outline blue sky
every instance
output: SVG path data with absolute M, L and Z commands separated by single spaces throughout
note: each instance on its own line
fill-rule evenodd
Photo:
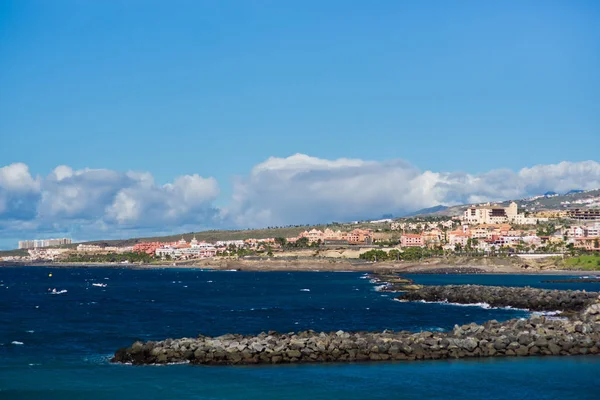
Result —
M 600 4 L 595 1 L 373 1 L 37 1 L 17 0 L 0 2 L 0 168 L 6 165 L 3 188 L 0 173 L 0 246 L 23 235 L 48 235 L 77 232 L 86 237 L 209 227 L 297 223 L 328 219 L 330 209 L 339 208 L 339 199 L 330 197 L 308 204 L 303 192 L 331 186 L 353 187 L 330 170 L 357 177 L 372 163 L 383 171 L 402 169 L 420 176 L 427 171 L 462 182 L 443 195 L 424 193 L 392 205 L 382 198 L 406 195 L 402 185 L 413 178 L 403 175 L 380 182 L 369 201 L 359 202 L 330 217 L 348 218 L 411 210 L 423 205 L 527 194 L 536 190 L 562 188 L 566 183 L 595 185 L 600 135 Z M 103 193 L 71 204 L 76 195 L 60 198 L 47 181 L 54 168 L 67 164 L 79 178 L 68 187 L 86 191 L 85 169 L 98 169 L 118 175 Z M 522 168 L 547 165 L 545 184 L 511 184 L 511 193 L 467 188 L 469 179 L 508 174 L 519 177 Z M 154 188 L 164 197 L 150 208 L 139 204 L 151 195 L 145 192 L 129 202 L 130 214 L 110 213 L 120 191 L 140 184 L 123 180 L 128 171 L 152 174 Z M 198 175 L 203 196 L 189 197 L 191 204 L 165 206 L 168 188 L 178 177 Z M 140 223 L 145 214 L 137 212 L 134 224 L 131 208 L 178 214 L 168 222 Z M 15 192 L 16 163 L 24 164 L 33 183 Z M 274 197 L 286 198 L 289 208 L 260 207 Z M 292 186 L 311 190 L 277 192 L 300 173 L 303 178 Z M 554 167 L 568 161 L 582 183 Z M 289 164 L 302 165 L 299 172 L 284 175 L 275 169 L 289 170 Z M 82 207 L 75 216 L 57 209 Z M 204 215 L 188 224 L 188 213 Z M 293 213 L 306 205 L 306 212 Z

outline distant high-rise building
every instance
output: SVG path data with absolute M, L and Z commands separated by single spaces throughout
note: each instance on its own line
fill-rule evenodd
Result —
M 19 241 L 19 249 L 32 249 L 39 248 L 56 246 L 72 244 L 72 240 L 69 238 L 59 238 L 57 239 L 43 239 L 29 240 Z

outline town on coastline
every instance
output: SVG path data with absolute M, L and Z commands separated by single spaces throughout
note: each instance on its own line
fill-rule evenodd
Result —
M 513 202 L 507 206 L 487 204 L 469 206 L 459 215 L 377 220 L 360 223 L 331 224 L 323 229 L 307 229 L 292 237 L 251 237 L 244 239 L 220 240 L 211 242 L 194 238 L 188 241 L 183 238 L 177 241 L 141 241 L 132 245 L 116 246 L 88 243 L 72 244 L 70 239 L 28 240 L 19 242 L 19 248 L 28 252 L 25 254 L 3 256 L 0 261 L 26 262 L 31 261 L 148 263 L 174 262 L 217 258 L 238 259 L 255 257 L 274 258 L 294 257 L 313 249 L 312 256 L 380 261 L 420 260 L 427 257 L 448 255 L 493 256 L 519 255 L 532 257 L 592 254 L 600 254 L 600 209 L 592 208 L 530 212 L 519 210 L 517 203 Z

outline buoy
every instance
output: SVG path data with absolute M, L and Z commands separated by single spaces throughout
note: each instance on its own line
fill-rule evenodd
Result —
M 49 273 L 48 276 L 51 277 L 52 277 L 52 273 Z

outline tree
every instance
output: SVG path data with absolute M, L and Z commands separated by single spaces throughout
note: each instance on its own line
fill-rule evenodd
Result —
M 296 247 L 304 248 L 309 246 L 309 243 L 308 238 L 304 237 L 302 237 L 296 241 Z
M 382 250 L 377 249 L 373 249 L 359 255 L 359 258 L 362 259 L 372 261 L 384 261 L 388 259 L 388 253 Z
M 281 246 L 282 247 L 284 247 L 287 243 L 287 239 L 283 237 L 277 237 L 276 239 L 275 237 L 275 242 Z
M 409 247 L 405 249 L 401 255 L 401 259 L 409 261 L 416 260 L 418 260 L 424 257 L 424 252 L 423 248 L 419 247 Z

